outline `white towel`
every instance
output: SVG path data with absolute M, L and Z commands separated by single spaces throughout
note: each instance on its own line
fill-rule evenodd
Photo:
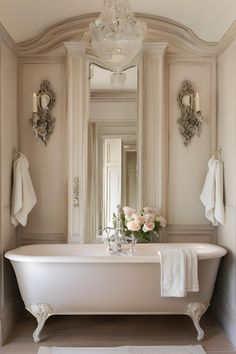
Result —
M 182 297 L 186 296 L 188 291 L 192 291 L 195 292 L 199 291 L 198 276 L 198 266 L 197 255 L 193 250 L 189 249 L 169 249 L 160 251 L 161 263 L 161 297 Z
M 208 171 L 202 192 L 200 196 L 200 199 L 205 207 L 205 215 L 207 219 L 211 221 L 214 226 L 218 226 L 218 222 L 224 225 L 225 219 L 224 215 L 223 192 L 223 167 L 222 162 L 216 160 L 214 156 L 208 161 L 208 167 L 209 171 Z
M 197 292 L 199 291 L 198 272 L 198 261 L 196 252 L 192 249 L 184 249 L 185 257 L 185 263 L 186 261 L 185 268 L 186 275 L 185 284 L 185 291 L 188 292 Z
M 23 226 L 26 226 L 27 222 L 27 218 L 29 213 L 37 202 L 36 196 L 34 190 L 28 169 L 29 167 L 29 163 L 27 159 L 21 152 L 19 158 L 14 162 L 13 171 L 13 183 L 12 200 L 11 223 L 16 227 L 19 223 Z

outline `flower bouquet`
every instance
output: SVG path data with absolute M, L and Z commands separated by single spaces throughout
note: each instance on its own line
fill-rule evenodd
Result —
M 114 224 L 119 217 L 121 227 L 126 237 L 134 236 L 137 242 L 142 243 L 147 243 L 155 241 L 159 236 L 159 231 L 166 226 L 167 222 L 163 217 L 159 215 L 159 212 L 155 209 L 149 207 L 145 207 L 140 210 L 136 210 L 130 207 L 126 206 L 120 209 L 120 215 L 117 217 L 114 213 Z

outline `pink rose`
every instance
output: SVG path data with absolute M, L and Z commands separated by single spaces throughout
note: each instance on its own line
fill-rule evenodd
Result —
M 122 208 L 124 209 L 123 210 L 125 215 L 130 217 L 132 214 L 136 213 L 136 210 L 130 207 L 126 206 Z
M 149 213 L 144 215 L 145 221 L 146 223 L 153 222 L 155 221 L 156 217 L 157 216 L 151 213 Z
M 140 224 L 138 225 L 143 225 L 145 223 L 145 219 L 144 216 L 142 216 L 138 214 L 134 213 L 136 214 L 132 214 L 131 217 L 135 223 Z
M 145 233 L 146 232 L 153 231 L 155 226 L 154 222 L 147 222 L 149 223 L 145 223 L 142 229 Z
M 134 221 L 129 221 L 127 224 L 127 226 L 128 230 L 133 231 L 139 231 L 141 227 L 140 224 L 139 224 Z

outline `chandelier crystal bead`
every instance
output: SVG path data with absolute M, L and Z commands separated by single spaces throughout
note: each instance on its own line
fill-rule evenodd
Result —
M 100 58 L 112 71 L 118 75 L 137 55 L 141 51 L 146 28 L 146 24 L 136 20 L 133 13 L 128 0 L 104 0 L 103 8 L 98 19 L 94 22 L 90 24 L 90 29 L 92 41 L 92 46 L 95 52 Z

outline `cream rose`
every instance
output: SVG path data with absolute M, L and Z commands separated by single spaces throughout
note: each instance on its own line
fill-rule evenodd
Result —
M 141 227 L 142 226 L 134 221 L 130 221 L 127 223 L 127 227 L 129 231 L 139 231 Z
M 160 226 L 163 228 L 167 225 L 167 221 L 165 220 L 166 219 L 161 216 L 159 216 L 159 220 L 158 221 L 160 222 Z

